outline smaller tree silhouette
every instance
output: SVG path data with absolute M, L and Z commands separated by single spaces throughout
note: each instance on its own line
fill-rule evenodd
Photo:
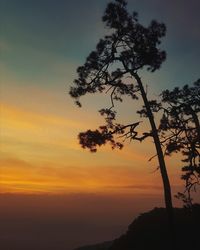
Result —
M 170 155 L 174 152 L 181 152 L 183 156 L 182 162 L 183 161 L 185 165 L 182 168 L 183 173 L 182 178 L 185 182 L 185 189 L 184 193 L 178 193 L 175 197 L 180 198 L 188 205 L 191 206 L 192 202 L 191 191 L 195 191 L 197 186 L 200 185 L 200 123 L 199 119 L 200 105 L 200 78 L 191 86 L 186 85 L 182 88 L 175 87 L 173 91 L 166 90 L 162 92 L 162 101 L 167 105 L 164 109 L 164 113 L 161 122 L 160 126 L 162 139 L 161 141 L 166 148 L 166 154 Z

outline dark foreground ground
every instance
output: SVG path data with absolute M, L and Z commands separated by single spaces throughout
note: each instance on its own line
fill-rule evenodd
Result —
M 125 234 L 112 247 L 118 248 L 120 243 L 122 246 L 118 249 L 124 250 L 129 249 L 129 244 L 131 250 L 140 249 L 135 247 L 136 243 L 140 246 L 145 242 L 148 246 L 151 240 L 158 242 L 163 234 L 162 230 L 166 228 L 159 215 L 158 211 L 162 214 L 165 210 L 157 209 L 151 210 L 155 203 L 161 208 L 163 204 L 157 202 L 163 199 L 157 196 L 143 196 L 133 197 L 132 194 L 117 196 L 90 194 L 52 195 L 17 195 L 5 194 L 0 196 L 0 250 L 71 250 L 81 246 L 91 245 L 99 242 L 103 242 L 117 239 L 120 235 Z M 199 206 L 196 206 L 195 211 L 192 215 L 184 210 L 175 209 L 184 223 L 181 227 L 182 233 L 180 235 L 178 243 L 182 242 L 185 245 L 189 244 L 188 250 L 192 250 L 191 246 L 199 236 L 199 229 L 195 226 L 200 225 L 199 216 Z M 113 242 L 106 243 L 90 247 L 89 250 L 97 249 L 101 250 L 106 249 L 111 246 Z M 123 233 L 127 231 L 127 227 L 133 219 L 133 230 L 131 225 L 127 233 Z M 132 234 L 134 230 L 142 237 L 135 237 L 136 233 Z M 134 219 L 140 214 L 142 215 L 135 221 Z M 158 224 L 158 228 L 150 228 Z M 146 214 L 143 212 L 152 210 Z M 193 224 L 191 224 L 191 218 L 193 218 Z M 128 244 L 126 248 L 122 245 Z M 194 250 L 200 249 L 199 246 Z M 148 236 L 150 239 L 144 239 Z
M 128 224 L 142 212 L 150 210 L 156 204 L 161 207 L 162 205 L 160 196 L 144 195 L 133 196 L 132 194 L 128 195 L 124 195 L 86 194 L 50 195 L 44 194 L 38 195 L 8 194 L 0 194 L 0 250 L 71 250 L 80 246 L 90 245 L 99 242 L 107 241 L 115 239 L 125 231 Z
M 170 236 L 167 229 L 166 211 L 162 208 L 156 208 L 148 212 L 141 215 L 133 221 L 128 228 L 127 232 L 112 242 L 105 242 L 101 244 L 90 246 L 82 247 L 75 250 L 142 250 L 146 249 L 163 250 L 195 250 L 200 249 L 200 204 L 194 204 L 191 210 L 182 208 L 177 208 L 174 210 L 175 214 L 176 230 L 176 242 L 172 245 L 170 240 Z

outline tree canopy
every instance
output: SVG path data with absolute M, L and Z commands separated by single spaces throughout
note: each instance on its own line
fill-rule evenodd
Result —
M 94 131 L 89 130 L 79 134 L 80 144 L 85 148 L 89 148 L 92 152 L 96 152 L 97 147 L 110 141 L 112 148 L 117 147 L 121 149 L 123 145 L 122 142 L 116 142 L 114 136 L 115 135 L 137 140 L 142 140 L 151 135 L 150 131 L 139 137 L 135 129 L 139 125 L 138 121 L 128 124 L 116 123 L 116 118 L 117 112 L 114 106 L 114 101 L 122 101 L 127 95 L 133 99 L 137 99 L 140 92 L 137 81 L 137 72 L 145 67 L 149 70 L 153 72 L 159 68 L 166 57 L 166 52 L 158 48 L 162 38 L 165 34 L 166 29 L 165 25 L 154 20 L 146 28 L 138 22 L 138 14 L 135 12 L 128 14 L 126 7 L 127 3 L 123 0 L 117 0 L 108 4 L 102 19 L 111 34 L 106 36 L 100 40 L 96 47 L 96 50 L 92 51 L 86 60 L 85 64 L 77 69 L 78 76 L 70 90 L 70 95 L 76 100 L 76 104 L 81 106 L 80 97 L 88 93 L 106 93 L 110 92 L 111 103 L 111 107 L 103 108 L 99 111 L 101 115 L 105 117 L 106 124 L 98 129 Z M 131 76 L 135 83 L 127 83 L 126 79 Z
M 188 196 L 186 200 L 191 203 L 191 191 L 194 190 L 195 191 L 197 185 L 200 185 L 200 123 L 199 119 L 200 107 L 200 79 L 190 85 L 186 85 L 181 88 L 176 87 L 172 91 L 166 90 L 161 93 L 164 111 L 160 126 L 162 140 L 161 141 L 166 148 L 165 154 L 170 155 L 175 152 L 182 152 L 184 165 L 182 168 L 183 173 L 182 178 L 185 182 L 186 191 Z M 185 199 L 184 195 L 180 193 L 179 196 Z

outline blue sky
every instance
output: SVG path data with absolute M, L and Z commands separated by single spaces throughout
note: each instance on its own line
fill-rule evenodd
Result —
M 104 34 L 104 27 L 101 21 L 101 16 L 108 1 L 102 0 L 76 0 L 72 1 L 66 0 L 33 0 L 1 0 L 1 35 L 0 40 L 3 50 L 1 58 L 1 62 L 12 72 L 16 73 L 19 77 L 32 77 L 39 78 L 42 74 L 50 75 L 49 63 L 58 62 L 73 63 L 74 67 L 71 71 L 75 71 L 76 67 L 84 62 L 85 58 L 94 47 L 99 38 Z M 168 57 L 161 70 L 152 77 L 152 80 L 160 81 L 161 86 L 165 87 L 193 82 L 198 76 L 200 68 L 200 30 L 199 32 L 200 17 L 198 12 L 200 5 L 198 0 L 184 1 L 178 0 L 174 1 L 170 0 L 166 1 L 151 0 L 149 1 L 145 0 L 139 1 L 130 0 L 128 5 L 130 10 L 138 11 L 141 22 L 147 23 L 152 19 L 156 19 L 166 24 L 167 28 L 167 34 L 163 41 L 163 47 L 166 49 Z M 72 77 L 69 73 L 69 78 Z M 52 74 L 51 78 L 55 77 Z

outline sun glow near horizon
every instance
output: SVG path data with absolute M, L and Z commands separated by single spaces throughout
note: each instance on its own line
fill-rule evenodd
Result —
M 2 103 L 1 106 L 1 168 L 1 193 L 7 192 L 40 193 L 91 192 L 115 192 L 146 192 L 148 186 L 155 191 L 154 185 L 148 179 L 148 175 L 145 177 L 139 176 L 145 166 L 141 166 L 140 162 L 144 159 L 142 154 L 131 150 L 121 151 L 113 151 L 108 147 L 103 148 L 96 154 L 92 154 L 84 150 L 78 145 L 77 136 L 79 130 L 89 126 L 86 121 L 82 124 L 64 117 L 48 114 L 42 115 L 36 112 L 30 112 L 22 108 Z M 142 183 L 146 183 L 143 190 Z M 135 165 L 135 169 L 132 165 Z
M 49 114 L 41 114 L 37 111 L 33 112 L 26 109 L 5 103 L 1 103 L 1 154 L 0 161 L 1 167 L 0 192 L 23 193 L 57 193 L 84 192 L 89 193 L 93 192 L 106 193 L 160 193 L 162 189 L 159 175 L 155 176 L 148 169 L 148 145 L 142 149 L 143 151 L 147 150 L 147 154 L 145 157 L 142 150 L 135 145 L 130 146 L 126 145 L 126 149 L 121 151 L 117 150 L 111 150 L 109 146 L 103 147 L 95 154 L 92 154 L 86 150 L 83 150 L 78 143 L 77 136 L 78 132 L 82 129 L 86 129 L 90 124 L 85 121 L 82 123 L 62 116 Z

